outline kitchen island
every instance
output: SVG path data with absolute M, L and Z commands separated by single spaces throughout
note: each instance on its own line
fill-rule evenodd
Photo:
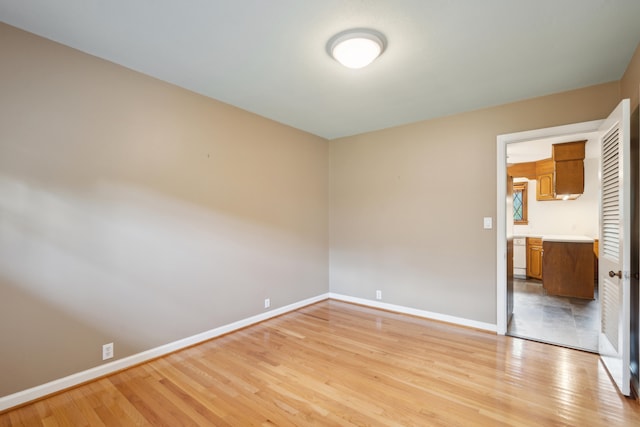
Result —
M 550 235 L 542 237 L 543 247 L 543 263 L 542 267 L 543 275 L 543 286 L 547 294 L 560 296 L 590 299 L 594 299 L 594 270 L 595 266 L 593 249 L 594 245 L 594 239 L 583 236 Z

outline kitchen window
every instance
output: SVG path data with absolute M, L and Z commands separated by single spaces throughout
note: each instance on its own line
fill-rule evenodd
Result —
M 515 182 L 513 185 L 513 205 L 514 225 L 524 225 L 528 224 L 527 209 L 527 190 L 528 182 Z

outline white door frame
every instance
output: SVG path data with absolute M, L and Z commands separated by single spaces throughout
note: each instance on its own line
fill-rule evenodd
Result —
M 596 132 L 603 120 L 591 121 L 566 125 L 501 135 L 497 135 L 497 259 L 497 267 L 496 272 L 497 276 L 497 305 L 496 328 L 498 334 L 503 335 L 507 332 L 507 242 L 506 200 L 507 182 L 506 184 L 507 144 L 511 143 L 566 136 L 579 133 Z

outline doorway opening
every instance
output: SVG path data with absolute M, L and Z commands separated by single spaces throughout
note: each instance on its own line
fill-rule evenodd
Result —
M 601 161 L 599 208 L 599 234 L 601 241 L 598 251 L 598 289 L 601 318 L 598 345 L 600 360 L 622 395 L 629 396 L 632 388 L 637 389 L 638 382 L 637 369 L 639 352 L 634 348 L 638 342 L 638 320 L 640 313 L 634 301 L 639 295 L 631 291 L 632 285 L 638 286 L 638 250 L 640 238 L 638 215 L 638 131 L 631 131 L 630 99 L 623 99 L 605 120 L 589 122 L 498 136 L 497 219 L 497 333 L 507 334 L 509 322 L 513 319 L 513 302 L 514 270 L 513 261 L 514 219 L 512 197 L 512 174 L 507 173 L 507 154 L 510 144 L 549 138 L 561 138 L 582 133 L 600 135 Z M 559 190 L 559 166 L 563 168 L 564 156 L 554 157 L 558 150 L 554 145 L 552 160 L 553 169 L 545 179 L 546 172 L 536 169 L 535 176 L 540 188 L 551 189 L 550 196 L 567 196 Z M 542 270 L 543 285 L 548 281 L 545 277 L 554 248 L 553 242 L 567 240 L 542 237 L 543 251 L 545 255 Z M 564 266 L 576 266 L 577 260 L 565 258 Z M 557 277 L 564 278 L 568 276 L 552 274 L 549 280 L 555 286 Z M 578 274 L 581 269 L 575 268 L 570 274 Z M 561 284 L 572 280 L 560 280 Z M 639 121 L 634 119 L 634 128 Z M 543 188 L 542 177 L 545 181 Z
M 600 193 L 600 142 L 598 133 L 580 133 L 511 143 L 506 146 L 507 170 L 513 185 L 513 200 L 513 285 L 507 292 L 513 292 L 513 312 L 507 327 L 507 335 L 598 353 L 600 314 L 597 283 L 597 265 Z M 579 160 L 581 192 L 570 199 L 552 199 L 544 187 L 546 176 L 540 173 L 550 160 L 562 150 L 579 148 L 583 159 Z M 550 256 L 544 257 L 543 237 Z M 574 265 L 554 265 L 554 259 Z M 562 184 L 559 170 L 555 182 Z M 538 176 L 530 169 L 538 168 Z
M 534 283 L 519 283 L 515 281 L 513 275 L 514 227 L 512 202 L 499 195 L 507 195 L 508 188 L 512 189 L 512 184 L 507 182 L 507 163 L 517 163 L 517 156 L 524 155 L 532 155 L 527 150 L 546 150 L 543 156 L 550 157 L 550 148 L 552 144 L 579 139 L 589 140 L 597 137 L 602 120 L 593 121 L 503 135 L 497 136 L 498 168 L 497 192 L 498 196 L 497 217 L 497 248 L 498 252 L 497 265 L 497 332 L 501 334 L 507 334 L 510 321 L 513 321 L 513 310 L 518 302 L 515 298 L 514 289 L 533 290 Z M 516 150 L 519 143 L 531 143 L 522 145 L 526 150 Z M 554 309 L 548 309 L 548 316 L 553 315 Z M 560 203 L 564 201 L 547 201 L 551 204 Z M 597 219 L 598 214 L 597 209 L 593 214 Z M 540 322 L 545 321 L 541 315 Z M 510 274 L 507 273 L 509 264 Z M 507 153 L 511 156 L 508 160 Z

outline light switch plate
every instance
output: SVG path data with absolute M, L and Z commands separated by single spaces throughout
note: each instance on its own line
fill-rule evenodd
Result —
M 484 225 L 484 229 L 492 229 L 492 217 L 484 217 L 483 222 Z

